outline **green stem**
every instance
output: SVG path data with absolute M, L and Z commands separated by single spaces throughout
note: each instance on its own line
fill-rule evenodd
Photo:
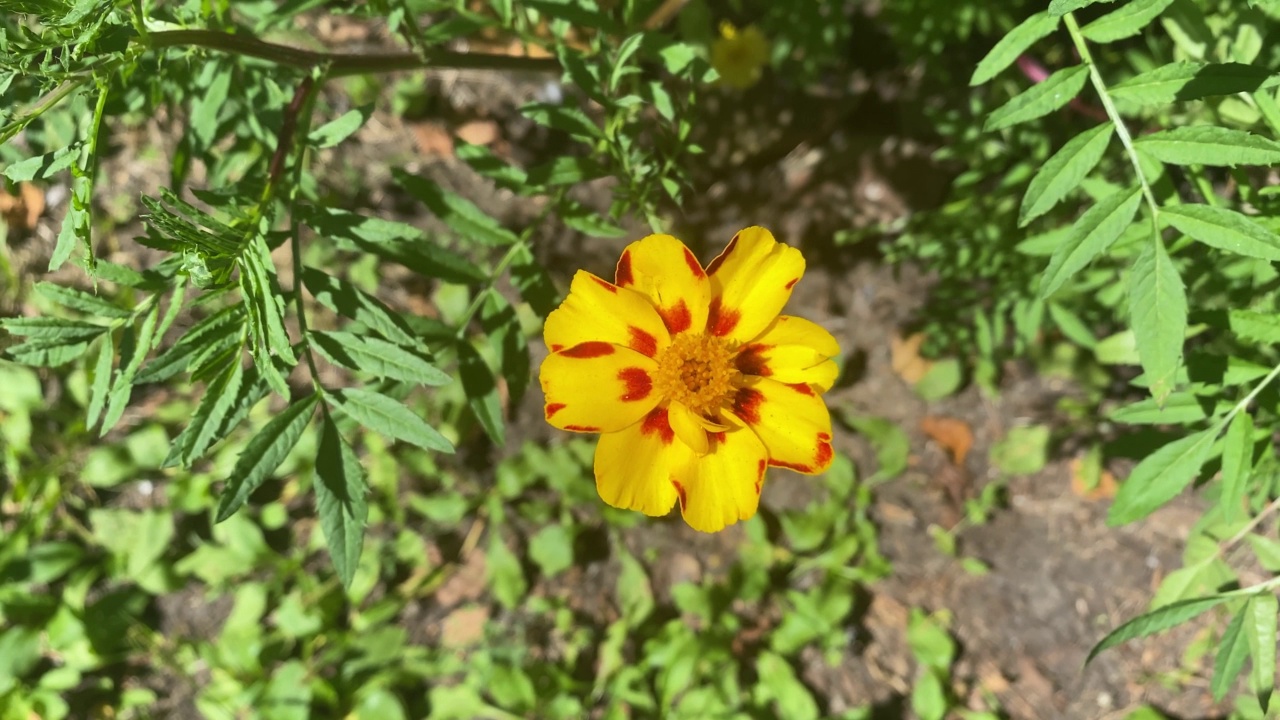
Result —
M 199 47 L 253 57 L 306 70 L 328 65 L 328 78 L 374 73 L 441 68 L 545 72 L 561 71 L 558 61 L 550 58 L 533 58 L 475 53 L 461 53 L 424 48 L 421 53 L 388 53 L 348 54 L 315 52 L 263 41 L 254 37 L 207 30 L 177 30 L 151 33 L 145 41 L 151 49 L 178 47 Z
M 1130 134 L 1112 101 L 1105 83 L 1100 74 L 1078 25 L 1072 13 L 1065 13 L 1064 20 L 1073 42 L 1082 60 L 1088 68 L 1092 85 L 1100 98 L 1106 113 L 1113 124 L 1141 185 L 1143 194 L 1152 215 L 1153 222 L 1158 227 L 1159 206 L 1149 183 L 1144 173 Z
M 288 155 L 293 150 L 293 171 L 288 196 L 290 223 L 290 242 L 293 277 L 292 294 L 296 309 L 299 330 L 303 344 L 303 353 L 307 361 L 315 391 L 323 397 L 325 390 L 320 381 L 320 376 L 308 336 L 308 325 L 302 287 L 303 266 L 302 261 L 301 224 L 295 211 L 298 191 L 301 181 L 307 146 L 306 138 L 310 131 L 311 121 L 316 99 L 327 75 L 321 72 L 318 77 L 309 78 L 293 133 L 281 134 L 281 143 L 292 142 L 293 148 L 279 147 L 276 152 Z M 269 180 L 268 186 L 273 187 L 275 183 Z
M 21 116 L 0 129 L 0 144 L 6 143 L 19 132 L 49 109 L 56 105 L 77 89 L 93 78 L 89 73 L 64 82 L 57 88 L 46 95 Z

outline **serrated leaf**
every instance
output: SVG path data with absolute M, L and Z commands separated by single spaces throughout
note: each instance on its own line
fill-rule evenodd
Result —
M 1024 196 L 1019 216 L 1019 227 L 1024 226 L 1034 219 L 1049 211 L 1084 179 L 1100 161 L 1110 141 L 1114 128 L 1111 123 L 1107 122 L 1077 135 L 1046 161 L 1031 181 Z
M 505 444 L 504 426 L 494 373 L 476 349 L 466 342 L 456 344 L 459 361 L 459 372 L 470 407 L 486 433 L 499 448 Z
M 319 303 L 338 314 L 356 321 L 378 333 L 388 340 L 406 346 L 415 346 L 418 342 L 412 330 L 401 315 L 392 310 L 375 297 L 361 290 L 350 283 L 308 266 L 303 268 L 302 279 L 306 288 Z
M 53 152 L 12 163 L 5 167 L 3 175 L 14 183 L 46 179 L 66 169 L 76 162 L 79 157 L 83 144 L 77 143 L 68 147 L 59 149 Z
M 1187 392 L 1177 392 L 1168 396 L 1163 403 L 1158 403 L 1151 397 L 1122 407 L 1109 414 L 1111 421 L 1129 424 L 1188 424 L 1209 418 L 1217 414 L 1218 408 L 1214 398 L 1198 396 Z
M 471 202 L 425 178 L 410 174 L 402 169 L 396 168 L 392 173 L 397 182 L 425 205 L 439 219 L 457 233 L 460 238 L 467 242 L 493 246 L 507 246 L 515 243 L 518 239 L 514 233 L 500 225 L 498 221 L 486 214 Z
M 1194 480 L 1206 460 L 1213 445 L 1214 433 L 1209 430 L 1204 430 L 1166 444 L 1139 463 L 1120 487 L 1108 515 L 1107 522 L 1113 526 L 1125 524 L 1143 518 L 1176 496 Z
M 1051 0 L 1048 10 L 1048 13 L 1053 16 L 1058 17 L 1094 4 L 1115 2 L 1115 0 Z
M 1178 368 L 1181 363 L 1187 324 L 1187 302 L 1183 283 L 1165 248 L 1162 240 L 1156 235 L 1146 244 L 1131 268 L 1129 276 L 1129 301 L 1130 319 L 1141 364 L 1150 381 L 1150 391 L 1157 403 L 1162 403 L 1172 390 Z
M 84 239 L 91 253 L 90 236 L 90 224 L 91 216 L 89 200 L 92 188 L 88 176 L 77 168 L 73 168 L 73 174 L 67 212 L 64 217 L 53 251 L 50 256 L 48 268 L 50 272 L 58 270 L 70 257 L 80 239 Z
M 1229 427 L 1224 444 L 1221 475 L 1222 479 L 1222 492 L 1219 503 L 1223 510 L 1223 519 L 1228 523 L 1236 522 L 1242 512 L 1248 479 L 1253 469 L 1253 437 L 1254 425 L 1252 417 L 1248 412 L 1242 410 L 1236 414 Z
M 1259 165 L 1268 165 L 1280 163 L 1280 144 L 1247 131 L 1213 126 L 1190 126 L 1155 132 L 1135 138 L 1133 144 L 1148 155 L 1162 162 L 1179 165 L 1190 165 L 1194 164 L 1214 166 Z
M 1252 662 L 1251 683 L 1260 706 L 1265 714 L 1269 707 L 1269 702 L 1275 685 L 1277 628 L 1277 616 L 1280 611 L 1280 600 L 1270 589 L 1252 596 L 1245 611 L 1247 615 L 1243 631 L 1247 639 Z
M 1055 250 L 1040 282 L 1040 298 L 1048 298 L 1077 273 L 1114 243 L 1131 223 L 1141 201 L 1140 188 L 1134 188 L 1126 193 L 1116 193 L 1093 206 L 1077 220 L 1068 236 Z
M 104 436 L 119 421 L 131 397 L 136 374 L 151 349 L 159 317 L 159 304 L 154 304 L 150 309 L 138 327 L 127 326 L 123 335 L 120 349 L 119 368 L 108 396 L 107 407 L 103 417 L 100 429 L 100 436 Z
M 252 349 L 256 359 L 270 373 L 271 357 L 278 357 L 290 368 L 299 362 L 292 350 L 292 343 L 284 324 L 285 308 L 284 298 L 276 280 L 276 272 L 264 237 L 256 233 L 248 242 L 240 258 L 241 276 L 241 288 L 249 322 L 250 335 L 253 340 Z
M 108 327 L 88 322 L 46 316 L 42 317 L 17 317 L 0 319 L 0 326 L 12 334 L 26 337 L 36 340 L 66 343 L 89 341 L 106 331 Z
M 203 455 L 208 448 L 219 439 L 226 419 L 238 402 L 242 388 L 245 373 L 239 358 L 235 358 L 226 369 L 210 383 L 187 424 L 171 446 L 169 454 L 161 465 L 168 467 L 175 465 L 189 466 Z
M 140 384 L 164 381 L 189 369 L 191 361 L 209 347 L 217 346 L 224 350 L 240 342 L 244 319 L 243 306 L 233 305 L 225 308 L 203 319 L 188 329 L 178 341 L 157 356 L 136 374 L 135 383 Z
M 254 490 L 281 464 L 297 442 L 310 420 L 318 397 L 313 393 L 294 401 L 281 413 L 277 415 L 252 436 L 241 453 L 221 494 L 215 522 L 222 522 L 238 510 Z
M 419 354 L 394 343 L 378 338 L 340 331 L 314 331 L 310 332 L 313 347 L 322 355 L 334 363 L 347 368 L 409 383 L 436 386 L 448 384 L 452 379 Z
M 1237 63 L 1207 63 L 1184 61 L 1165 65 L 1138 75 L 1111 87 L 1110 92 L 1113 101 L 1127 109 L 1136 109 L 1146 106 L 1171 104 L 1175 102 L 1200 99 L 1205 97 L 1250 92 L 1280 84 L 1280 79 L 1263 68 Z
M 316 147 L 321 149 L 336 146 L 359 129 L 371 116 L 374 106 L 370 103 L 359 108 L 353 109 L 313 130 L 310 135 L 309 142 Z
M 520 112 L 538 124 L 554 129 L 561 130 L 588 142 L 603 137 L 603 133 L 597 125 L 579 109 L 572 107 L 542 103 L 531 103 L 521 107 Z
M 334 208 L 309 207 L 301 213 L 305 222 L 341 250 L 370 253 L 402 265 L 422 275 L 461 284 L 487 281 L 487 274 L 468 259 L 448 248 L 411 225 L 358 214 Z
M 1148 24 L 1157 17 L 1171 4 L 1174 0 L 1131 0 L 1122 7 L 1094 20 L 1081 28 L 1081 34 L 1089 40 L 1099 43 L 1108 43 L 1138 34 Z
M 1181 624 L 1219 605 L 1242 596 L 1240 590 L 1212 596 L 1181 601 L 1167 605 L 1129 620 L 1111 632 L 1092 648 L 1086 659 L 1086 664 L 1102 652 L 1129 640 L 1148 636 Z
M 194 93 L 191 106 L 190 129 L 199 146 L 203 148 L 209 148 L 216 138 L 219 111 L 224 107 L 231 87 L 232 73 L 230 68 L 218 63 L 207 63 L 203 72 L 201 91 Z
M 433 428 L 399 401 L 381 394 L 357 388 L 347 388 L 330 392 L 327 396 L 333 401 L 333 406 L 365 427 L 389 438 L 408 442 L 427 450 L 451 453 L 455 450 L 451 443 Z
M 4 351 L 8 358 L 18 363 L 34 367 L 58 367 L 83 356 L 90 346 L 90 341 L 76 341 L 66 342 L 58 340 L 43 340 L 33 339 L 21 344 L 9 347 Z
M 1161 210 L 1161 216 L 1167 223 L 1188 236 L 1208 246 L 1238 254 L 1273 261 L 1280 260 L 1280 237 L 1263 226 L 1237 211 L 1222 207 L 1193 204 L 1166 207 Z
M 1039 12 L 1028 18 L 1007 33 L 983 58 L 978 64 L 969 81 L 969 86 L 975 86 L 985 83 L 1010 65 L 1036 42 L 1054 31 L 1060 23 L 1060 16 L 1050 16 L 1047 12 Z
M 104 334 L 93 369 L 90 390 L 90 397 L 86 412 L 86 430 L 96 425 L 105 406 L 108 392 L 111 386 L 111 379 L 114 357 L 114 345 L 110 334 Z
M 326 413 L 322 425 L 322 433 L 315 465 L 316 481 L 313 485 L 319 518 L 333 565 L 344 587 L 350 587 L 361 556 L 368 511 L 365 495 L 366 489 L 365 473 L 354 451 L 340 434 L 337 427 Z
M 1079 94 L 1088 76 L 1088 69 L 1083 65 L 1077 65 L 1056 71 L 1046 79 L 1019 94 L 989 114 L 983 126 L 984 131 L 998 130 L 1041 117 L 1064 106 Z
M 1218 645 L 1214 666 L 1214 672 L 1210 687 L 1216 701 L 1221 701 L 1229 691 L 1242 670 L 1249 653 L 1248 641 L 1242 631 L 1247 611 L 1247 607 L 1237 612 L 1227 627 Z
M 232 397 L 223 398 L 216 387 L 218 379 L 213 380 L 203 396 L 192 419 L 173 442 L 168 453 L 161 466 L 165 468 L 181 465 L 188 467 L 206 454 L 208 449 L 225 437 L 247 417 L 254 406 L 269 394 L 270 388 L 254 364 L 245 368 L 236 393 Z M 204 405 L 225 402 L 230 402 L 225 412 L 218 410 L 219 422 L 209 431 L 199 419 L 214 414 L 211 409 L 206 412 Z M 240 365 L 239 352 L 228 361 Z M 203 442 L 196 442 L 198 436 Z

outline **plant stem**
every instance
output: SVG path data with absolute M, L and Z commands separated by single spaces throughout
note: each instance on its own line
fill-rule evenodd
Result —
M 1073 42 L 1082 60 L 1088 67 L 1091 83 L 1100 98 L 1106 113 L 1115 128 L 1116 132 L 1122 143 L 1140 183 L 1144 197 L 1151 212 L 1153 224 L 1158 227 L 1159 206 L 1143 170 L 1130 134 L 1110 97 L 1107 87 L 1100 74 L 1072 13 L 1068 12 L 1064 16 L 1064 20 Z
M 386 53 L 348 54 L 315 52 L 263 41 L 255 37 L 205 30 L 177 30 L 151 33 L 145 40 L 150 49 L 161 49 L 175 47 L 199 47 L 253 57 L 306 70 L 328 65 L 327 78 L 374 73 L 439 68 L 547 72 L 559 72 L 562 68 L 554 58 L 535 58 L 476 53 L 461 53 L 424 48 L 421 53 Z

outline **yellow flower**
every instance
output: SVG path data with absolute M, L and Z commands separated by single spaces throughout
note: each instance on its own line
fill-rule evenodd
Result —
M 714 532 L 756 513 L 766 468 L 773 465 L 812 475 L 825 471 L 832 460 L 831 419 L 821 396 L 836 380 L 838 344 L 829 332 L 809 320 L 779 314 L 806 269 L 800 251 L 776 241 L 768 230 L 753 226 L 739 232 L 705 270 L 683 242 L 669 235 L 651 235 L 629 245 L 621 254 L 613 284 L 583 270 L 576 273 L 565 301 L 548 316 L 543 333 L 551 354 L 539 369 L 547 422 L 563 430 L 601 434 L 593 460 L 597 489 L 606 504 L 655 516 L 666 515 L 678 501 L 685 521 L 696 530 Z
M 720 36 L 711 45 L 711 63 L 720 75 L 723 82 L 738 89 L 744 89 L 753 85 L 760 79 L 763 68 L 769 61 L 769 44 L 764 35 L 754 26 L 738 29 L 731 22 L 725 21 L 720 24 Z

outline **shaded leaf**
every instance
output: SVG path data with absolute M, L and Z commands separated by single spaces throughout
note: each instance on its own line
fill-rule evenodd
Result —
M 1042 165 L 1029 185 L 1023 199 L 1019 215 L 1019 227 L 1024 226 L 1032 220 L 1049 211 L 1072 190 L 1079 187 L 1080 181 L 1091 172 L 1101 159 L 1113 134 L 1114 126 L 1109 121 L 1074 137 Z
M 1214 666 L 1214 672 L 1210 687 L 1216 701 L 1221 701 L 1229 691 L 1242 670 L 1249 653 L 1249 643 L 1243 632 L 1244 621 L 1248 612 L 1246 607 L 1236 614 L 1228 625 L 1218 645 Z
M 241 507 L 253 491 L 281 464 L 297 442 L 310 420 L 318 397 L 313 393 L 294 401 L 286 410 L 273 418 L 250 439 L 241 453 L 220 497 L 215 522 L 221 522 L 229 517 Z
M 486 433 L 496 445 L 501 446 L 505 443 L 504 426 L 501 409 L 501 405 L 493 372 L 476 349 L 466 342 L 461 342 L 456 345 L 459 361 L 459 372 L 470 407 Z
M 1096 204 L 1087 211 L 1075 222 L 1069 235 L 1055 250 L 1040 283 L 1040 298 L 1048 298 L 1078 272 L 1113 244 L 1132 222 L 1141 201 L 1140 188 L 1134 187 L 1126 193 L 1116 193 Z
M 1206 460 L 1213 445 L 1214 433 L 1208 429 L 1168 443 L 1148 456 L 1133 469 L 1129 476 L 1121 485 L 1107 518 L 1108 524 L 1115 526 L 1141 519 L 1176 496 L 1194 480 Z
M 1249 644 L 1249 651 L 1253 665 L 1251 676 L 1251 682 L 1258 701 L 1264 713 L 1268 710 L 1271 696 L 1275 685 L 1277 629 L 1277 615 L 1280 610 L 1280 600 L 1272 591 L 1268 590 L 1252 596 L 1246 610 L 1247 616 L 1243 631 Z
M 1242 92 L 1251 92 L 1280 84 L 1280 76 L 1274 76 L 1264 68 L 1238 63 L 1208 63 L 1185 61 L 1165 65 L 1138 75 L 1111 87 L 1110 94 L 1115 102 L 1128 110 L 1153 105 L 1167 105 L 1179 101 L 1193 100 L 1216 95 L 1230 95 Z
M 359 108 L 353 109 L 311 131 L 309 142 L 319 148 L 327 148 L 335 146 L 357 131 L 371 116 L 374 106 L 370 103 Z
M 342 331 L 312 331 L 310 333 L 312 345 L 320 354 L 336 364 L 347 368 L 409 383 L 435 386 L 448 384 L 452 379 L 419 354 L 394 343 L 374 337 L 364 336 Z
M 1092 648 L 1086 659 L 1086 664 L 1104 650 L 1114 647 L 1129 640 L 1148 636 L 1183 623 L 1221 604 L 1239 597 L 1244 594 L 1241 590 L 1211 596 L 1186 600 L 1167 605 L 1129 620 L 1111 632 Z
M 1150 390 L 1157 403 L 1161 403 L 1172 390 L 1176 372 L 1181 362 L 1187 324 L 1187 302 L 1183 283 L 1159 236 L 1155 234 L 1132 265 L 1129 277 L 1129 299 L 1130 319 L 1141 364 L 1150 381 Z
M 1242 255 L 1273 261 L 1280 260 L 1280 236 L 1246 216 L 1229 208 L 1193 204 L 1166 207 L 1161 209 L 1161 217 L 1170 225 L 1192 238 L 1211 247 Z
M 408 442 L 428 450 L 450 453 L 454 451 L 452 444 L 437 431 L 399 401 L 381 394 L 357 388 L 347 388 L 328 393 L 327 397 L 333 401 L 333 406 L 365 427 L 389 438 Z
M 457 233 L 459 237 L 468 242 L 494 246 L 504 246 L 514 244 L 518 239 L 516 235 L 500 225 L 498 221 L 486 214 L 471 202 L 425 178 L 410 174 L 398 168 L 392 171 L 396 181 L 412 195 L 424 203 L 433 214 Z
M 983 129 L 989 131 L 1001 129 L 1041 117 L 1064 106 L 1078 95 L 1088 77 L 1088 70 L 1083 64 L 1057 70 L 1046 79 L 1019 94 L 1003 105 L 990 113 L 984 124 Z
M 368 511 L 365 495 L 366 490 L 365 473 L 354 451 L 341 435 L 330 417 L 325 412 L 315 467 L 316 481 L 313 485 L 320 522 L 334 567 L 345 588 L 350 587 L 361 556 Z

